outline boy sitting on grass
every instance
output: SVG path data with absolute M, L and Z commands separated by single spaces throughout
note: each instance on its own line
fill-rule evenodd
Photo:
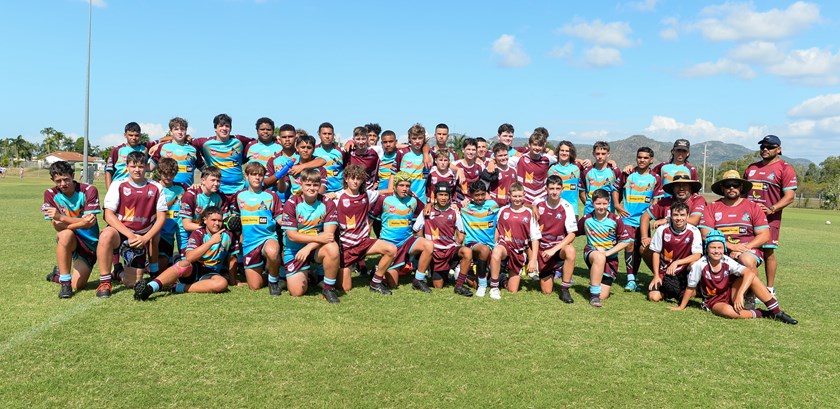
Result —
M 96 262 L 96 251 L 98 243 L 99 231 L 96 214 L 101 212 L 100 204 L 96 187 L 74 181 L 74 169 L 68 162 L 58 161 L 49 166 L 50 178 L 56 186 L 44 191 L 44 201 L 41 209 L 45 220 L 50 220 L 57 237 L 56 256 L 58 273 L 55 277 L 60 285 L 59 298 L 71 298 L 74 294 L 73 289 L 80 290 L 85 287 L 93 266 Z
M 148 299 L 152 294 L 178 282 L 171 290 L 176 293 L 220 293 L 227 290 L 228 280 L 222 276 L 223 270 L 228 263 L 228 258 L 237 254 L 237 250 L 231 233 L 223 229 L 223 217 L 222 210 L 214 205 L 204 209 L 201 218 L 201 227 L 191 233 L 185 252 L 185 257 L 153 279 L 145 279 L 138 281 L 134 287 L 134 299 L 139 301 Z
M 736 319 L 762 318 L 763 317 L 776 319 L 788 324 L 794 325 L 799 323 L 779 308 L 779 303 L 762 282 L 756 278 L 755 270 L 744 266 L 726 255 L 726 237 L 719 230 L 710 230 L 707 234 L 705 239 L 706 255 L 693 265 L 688 277 L 688 286 L 682 298 L 680 305 L 669 307 L 674 310 L 684 310 L 692 296 L 695 296 L 698 285 L 703 299 L 703 307 L 718 316 Z M 767 307 L 770 311 L 749 309 L 744 309 L 744 296 L 749 288 Z
M 587 242 L 584 248 L 584 259 L 590 271 L 590 305 L 597 308 L 602 307 L 602 300 L 609 298 L 610 290 L 618 271 L 618 254 L 632 241 L 620 217 L 609 211 L 611 204 L 609 191 L 602 189 L 596 189 L 591 196 L 591 205 L 594 210 L 581 218 L 578 224 L 578 232 L 586 236 Z

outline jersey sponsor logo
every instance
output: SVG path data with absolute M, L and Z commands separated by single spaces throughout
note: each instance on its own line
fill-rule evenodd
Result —
M 756 169 L 751 169 L 749 172 L 748 177 L 752 177 L 756 172 Z
M 268 224 L 267 223 L 268 221 L 267 217 L 263 216 L 243 216 L 242 215 L 241 220 L 242 225 Z
M 649 203 L 650 201 L 650 197 L 646 196 L 628 196 L 626 200 L 629 203 Z
M 752 184 L 752 188 L 755 190 L 767 190 L 768 187 L 767 184 L 760 182 L 753 182 Z
M 563 215 L 562 213 L 557 213 L 555 217 L 559 220 L 562 219 Z
M 409 220 L 395 220 L 393 219 L 388 221 L 388 226 L 391 227 L 408 227 L 409 225 Z
M 722 233 L 727 236 L 732 235 L 746 234 L 746 227 L 740 226 L 731 226 L 727 227 L 722 227 L 717 229 Z
M 475 229 L 492 229 L 493 227 L 493 223 L 494 222 L 491 221 L 487 222 L 468 222 L 467 224 L 470 228 Z

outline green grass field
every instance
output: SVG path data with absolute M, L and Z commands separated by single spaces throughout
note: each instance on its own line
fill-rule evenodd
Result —
M 390 297 L 375 295 L 362 286 L 341 297 L 341 305 L 330 306 L 318 296 L 269 298 L 267 290 L 255 292 L 240 287 L 221 295 L 162 295 L 142 304 L 133 300 L 133 292 L 117 285 L 114 297 L 100 301 L 90 289 L 68 300 L 57 299 L 58 286 L 43 280 L 54 264 L 54 234 L 39 212 L 43 190 L 51 185 L 43 172 L 35 172 L 22 182 L 12 176 L 0 181 L 0 308 L 0 408 L 277 407 L 840 407 L 840 316 L 837 254 L 840 224 L 840 213 L 793 209 L 785 212 L 777 289 L 782 307 L 801 322 L 796 327 L 769 320 L 724 320 L 699 310 L 697 302 L 681 313 L 646 301 L 643 294 L 618 292 L 598 311 L 585 301 L 587 278 L 582 259 L 578 259 L 572 305 L 562 304 L 556 295 L 542 296 L 534 286 L 518 294 L 503 293 L 502 301 L 456 297 L 450 287 L 427 296 L 403 286 Z M 649 282 L 649 272 L 643 267 L 642 282 Z

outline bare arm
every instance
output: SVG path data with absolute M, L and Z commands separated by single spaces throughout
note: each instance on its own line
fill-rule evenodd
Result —
M 676 310 L 684 310 L 687 306 L 690 299 L 696 295 L 696 288 L 687 287 L 685 291 L 682 299 L 679 306 L 670 306 L 669 309 Z

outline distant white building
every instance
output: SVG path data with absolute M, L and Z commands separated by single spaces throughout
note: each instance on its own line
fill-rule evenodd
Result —
M 44 159 L 44 167 L 48 167 L 54 163 L 60 161 L 65 161 L 74 165 L 77 164 L 81 165 L 83 161 L 83 155 L 75 152 L 57 151 L 47 155 Z M 104 170 L 105 161 L 102 158 L 88 156 L 89 165 L 95 170 Z

